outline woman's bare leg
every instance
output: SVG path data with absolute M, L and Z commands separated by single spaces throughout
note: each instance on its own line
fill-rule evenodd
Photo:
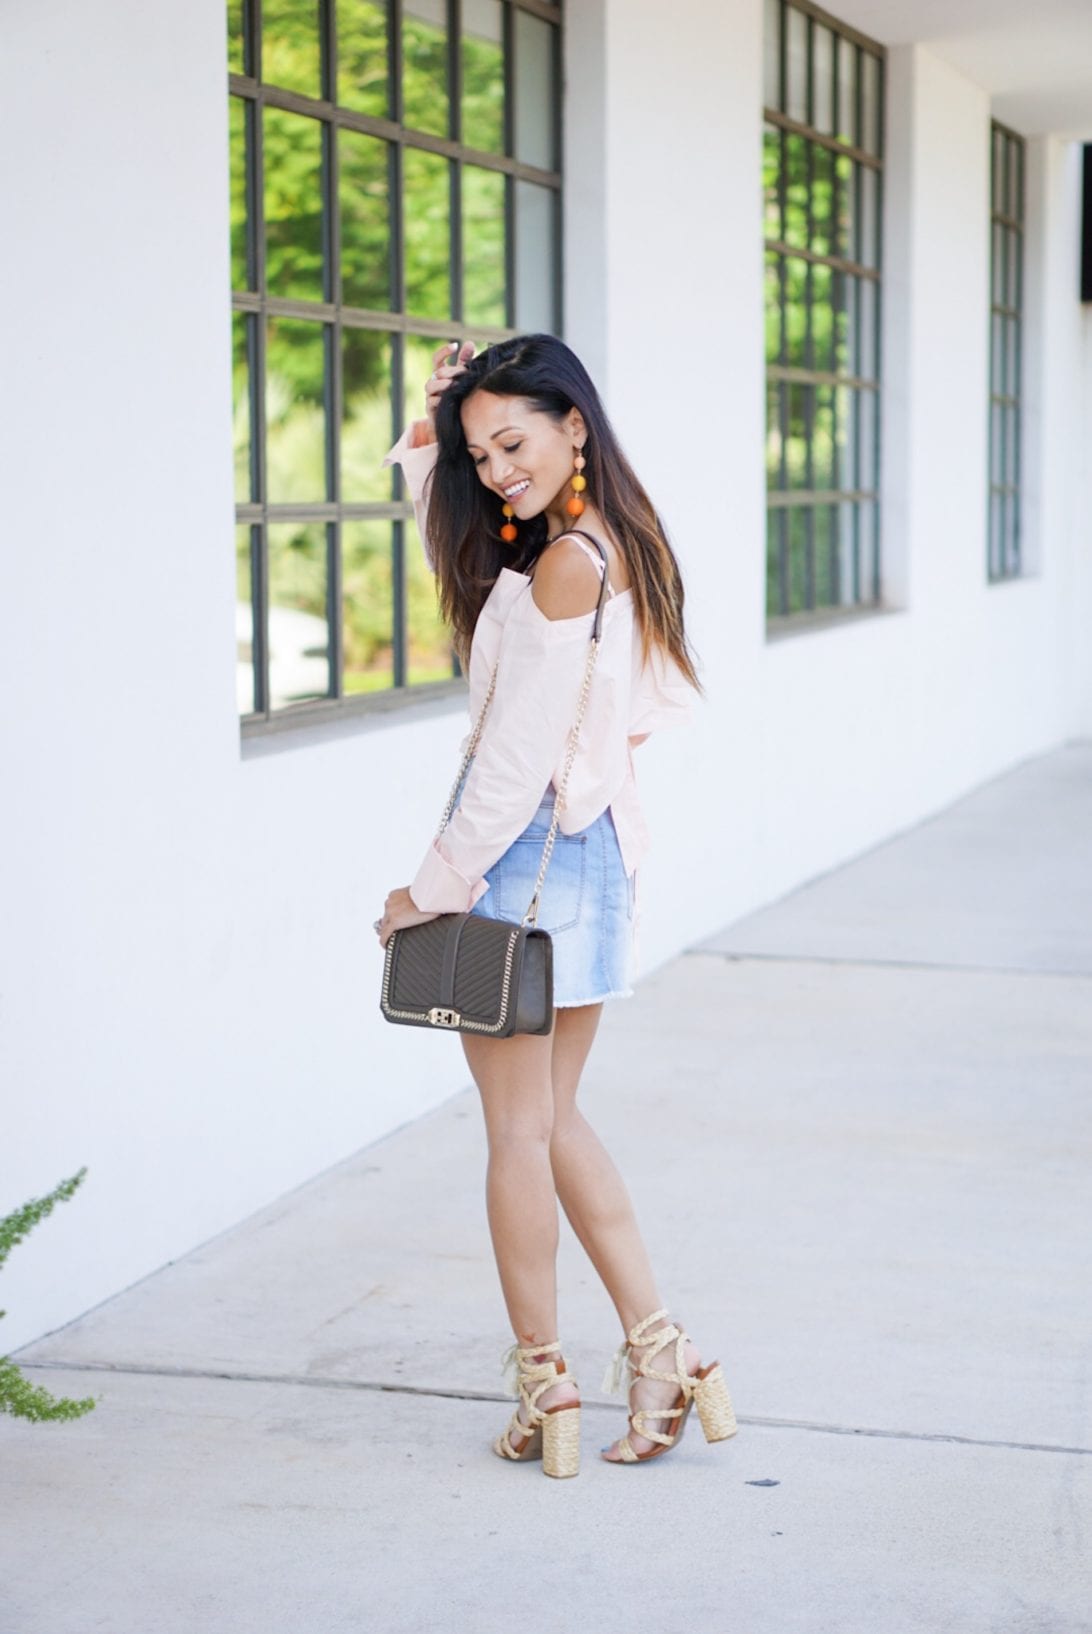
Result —
M 487 1212 L 502 1291 L 513 1330 L 521 1346 L 557 1339 L 556 1258 L 558 1238 L 557 1202 L 550 1161 L 550 1141 L 554 1116 L 551 1074 L 552 1036 L 517 1035 L 503 1040 L 462 1033 L 463 1049 L 482 1099 L 489 1153 L 486 1186 Z
M 661 1305 L 652 1269 L 625 1184 L 602 1143 L 575 1103 L 581 1075 L 601 1017 L 602 1003 L 555 1010 L 552 1063 L 554 1111 L 550 1153 L 556 1190 L 570 1223 L 611 1297 L 626 1333 Z M 630 1392 L 631 1408 L 669 1406 L 675 1401 L 676 1387 L 661 1381 L 640 1378 Z M 693 1345 L 686 1346 L 686 1367 L 692 1374 L 700 1364 L 700 1354 Z M 638 1454 L 653 1447 L 650 1440 L 630 1431 L 630 1444 Z M 652 1364 L 662 1369 L 670 1358 L 667 1351 Z M 608 1451 L 611 1461 L 620 1461 L 616 1441 Z M 656 1427 L 670 1432 L 670 1420 L 657 1420 Z
M 488 1219 L 503 1296 L 517 1344 L 525 1347 L 557 1341 L 556 1257 L 558 1241 L 557 1199 L 550 1160 L 553 1107 L 551 1072 L 552 1036 L 516 1035 L 506 1040 L 461 1034 L 464 1052 L 481 1097 L 489 1151 L 486 1188 Z M 575 1385 L 563 1383 L 549 1387 L 538 1399 L 542 1409 L 579 1398 Z M 526 1421 L 521 1402 L 520 1416 Z
M 580 1080 L 604 1007 L 599 1004 L 555 1010 L 552 1062 L 553 1117 L 550 1155 L 557 1194 L 573 1229 L 602 1280 L 626 1331 L 660 1305 L 654 1276 L 624 1181 L 602 1143 L 575 1103 Z

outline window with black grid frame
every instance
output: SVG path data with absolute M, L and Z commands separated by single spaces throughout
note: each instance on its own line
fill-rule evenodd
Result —
M 1018 577 L 1022 574 L 1021 457 L 1021 401 L 1024 210 L 1026 143 L 1017 133 L 993 120 L 991 127 L 990 381 L 988 535 L 988 577 L 992 581 Z
M 881 596 L 879 469 L 880 435 L 882 212 L 885 49 L 819 8 L 796 0 L 765 0 L 764 210 L 767 415 L 767 626 L 788 629 L 802 615 L 878 604 Z
M 520 331 L 560 331 L 560 4 L 535 0 L 228 0 L 228 22 L 237 557 L 238 706 L 246 731 L 446 692 L 462 684 L 398 471 L 379 463 L 408 418 L 420 416 L 434 349 L 444 340 L 470 338 L 479 345 Z

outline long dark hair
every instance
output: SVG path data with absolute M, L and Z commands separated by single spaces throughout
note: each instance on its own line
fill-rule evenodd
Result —
M 503 566 L 526 573 L 549 541 L 545 513 L 520 524 L 516 549 L 501 541 L 502 499 L 481 482 L 467 448 L 460 412 L 465 399 L 478 390 L 527 399 L 535 409 L 561 421 L 575 404 L 588 428 L 585 446 L 587 492 L 617 541 L 627 562 L 644 658 L 655 641 L 668 652 L 693 686 L 702 691 L 683 626 L 684 592 L 679 568 L 660 518 L 618 443 L 595 387 L 582 363 L 565 343 L 549 334 L 532 334 L 499 341 L 476 355 L 442 394 L 435 418 L 439 449 L 429 491 L 428 542 L 436 566 L 441 610 L 454 632 L 457 652 L 465 665 L 478 615 Z

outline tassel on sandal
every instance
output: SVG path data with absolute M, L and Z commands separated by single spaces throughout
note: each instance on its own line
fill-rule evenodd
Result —
M 505 1375 L 525 1410 L 526 1420 L 520 1418 L 518 1407 L 504 1431 L 493 1444 L 493 1451 L 505 1459 L 524 1461 L 541 1458 L 545 1475 L 561 1478 L 575 1476 L 579 1470 L 580 1401 L 562 1403 L 543 1409 L 538 1406 L 539 1398 L 556 1383 L 577 1384 L 567 1372 L 558 1342 L 520 1347 L 514 1344 L 505 1356 Z
M 731 1438 L 738 1429 L 727 1385 L 719 1362 L 713 1362 L 692 1376 L 686 1371 L 685 1352 L 688 1335 L 667 1318 L 667 1312 L 660 1309 L 636 1324 L 619 1348 L 603 1380 L 603 1387 L 609 1394 L 619 1394 L 628 1371 L 627 1391 L 638 1376 L 677 1384 L 680 1392 L 671 1406 L 637 1409 L 630 1415 L 629 1428 L 618 1444 L 620 1458 L 605 1461 L 629 1463 L 649 1461 L 674 1447 L 682 1435 L 692 1405 L 696 1405 L 706 1440 L 711 1443 Z M 674 1348 L 674 1371 L 668 1372 L 652 1367 L 653 1359 L 671 1344 Z M 656 1444 L 644 1451 L 636 1452 L 630 1440 L 630 1431 Z M 654 1427 L 649 1420 L 668 1420 L 672 1427 Z M 660 1320 L 665 1325 L 650 1333 L 646 1330 Z M 630 1351 L 642 1352 L 635 1363 Z

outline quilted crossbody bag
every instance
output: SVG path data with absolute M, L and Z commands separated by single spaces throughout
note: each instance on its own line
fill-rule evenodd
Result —
M 604 569 L 577 709 L 531 901 L 520 924 L 465 912 L 443 914 L 420 925 L 392 932 L 386 945 L 381 994 L 381 1012 L 390 1022 L 503 1037 L 517 1033 L 548 1034 L 553 1020 L 553 948 L 549 933 L 536 927 L 540 896 L 551 858 L 599 648 L 608 583 L 608 560 L 603 545 L 593 539 L 603 559 Z M 464 776 L 477 749 L 497 682 L 497 665 L 437 831 L 437 839 L 450 821 Z

